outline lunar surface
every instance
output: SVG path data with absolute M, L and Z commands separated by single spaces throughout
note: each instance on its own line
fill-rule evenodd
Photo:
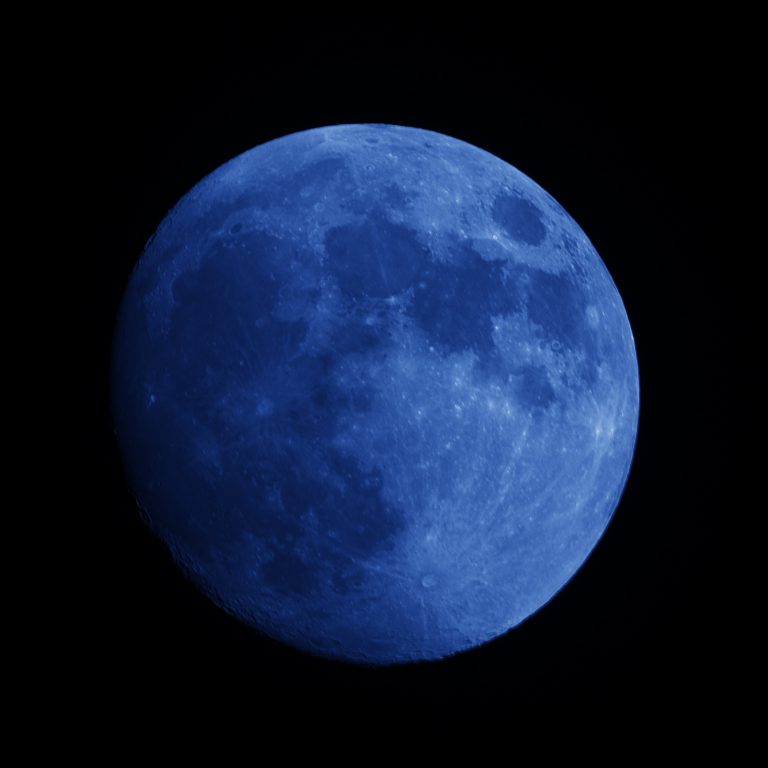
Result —
M 113 348 L 113 416 L 128 483 L 149 524 L 190 579 L 224 610 L 269 636 L 314 654 L 361 663 L 383 664 L 439 658 L 476 646 L 513 628 L 550 600 L 578 570 L 606 528 L 622 494 L 634 448 L 638 415 L 638 373 L 632 333 L 619 293 L 599 256 L 581 229 L 548 193 L 512 166 L 472 145 L 429 131 L 383 125 L 349 125 L 316 129 L 278 139 L 240 155 L 194 186 L 163 221 L 132 274 L 120 311 Z

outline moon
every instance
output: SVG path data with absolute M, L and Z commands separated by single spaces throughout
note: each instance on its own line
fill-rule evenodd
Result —
M 148 524 L 191 580 L 221 608 L 264 634 L 311 654 L 358 663 L 383 664 L 439 659 L 484 643 L 515 627 L 553 598 L 582 565 L 608 525 L 625 486 L 635 445 L 639 405 L 638 371 L 632 331 L 618 291 L 595 249 L 577 224 L 547 192 L 511 165 L 479 148 L 436 132 L 388 125 L 340 125 L 296 133 L 256 147 L 222 166 L 196 185 L 163 220 L 131 275 L 119 313 L 113 345 L 112 414 L 127 481 Z

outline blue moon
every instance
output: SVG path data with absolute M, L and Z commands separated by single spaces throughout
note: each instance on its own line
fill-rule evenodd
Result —
M 386 125 L 341 125 L 299 132 L 256 147 L 225 164 L 195 186 L 162 221 L 130 277 L 118 316 L 113 346 L 111 397 L 114 425 L 129 487 L 150 526 L 191 581 L 228 613 L 272 638 L 315 655 L 364 664 L 386 664 L 439 659 L 487 642 L 516 626 L 552 599 L 582 565 L 609 524 L 627 480 L 636 440 L 639 405 L 638 369 L 632 331 L 619 293 L 596 250 L 577 224 L 547 192 L 511 165 L 471 144 L 427 130 Z

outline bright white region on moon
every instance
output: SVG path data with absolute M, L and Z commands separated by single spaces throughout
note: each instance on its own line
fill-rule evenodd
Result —
M 166 218 L 148 245 L 126 290 L 114 341 L 113 412 L 128 481 L 149 523 L 190 578 L 220 606 L 263 633 L 312 653 L 356 662 L 387 663 L 440 658 L 490 640 L 518 624 L 550 600 L 576 572 L 605 530 L 625 485 L 634 448 L 638 414 L 638 372 L 631 330 L 618 291 L 588 238 L 552 197 L 511 165 L 471 145 L 427 130 L 351 124 L 293 134 L 241 154 L 195 186 Z

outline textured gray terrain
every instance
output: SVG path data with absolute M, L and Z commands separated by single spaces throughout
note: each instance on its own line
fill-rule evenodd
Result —
M 484 642 L 518 624 L 549 600 L 577 571 L 606 528 L 625 484 L 634 447 L 638 412 L 638 375 L 632 333 L 619 295 L 602 261 L 582 231 L 552 197 L 512 166 L 464 142 L 418 129 L 364 125 L 323 128 L 289 136 L 252 149 L 212 173 L 179 202 L 150 241 L 126 291 L 114 341 L 113 412 L 130 485 L 150 524 L 194 582 L 229 612 L 273 637 L 316 654 L 371 663 L 438 658 Z

